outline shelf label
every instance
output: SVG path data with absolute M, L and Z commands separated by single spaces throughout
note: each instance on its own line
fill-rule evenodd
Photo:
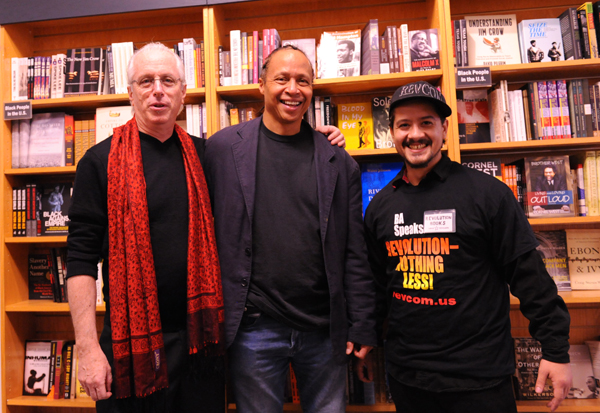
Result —
M 492 84 L 491 71 L 490 67 L 484 66 L 478 66 L 476 67 L 461 67 L 456 69 L 456 89 L 462 89 L 480 87 L 491 87 Z
M 4 120 L 32 119 L 32 108 L 31 101 L 23 101 L 19 102 L 4 103 Z

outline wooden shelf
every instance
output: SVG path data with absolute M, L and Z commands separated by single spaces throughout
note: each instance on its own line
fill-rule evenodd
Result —
M 599 76 L 598 66 L 600 63 L 600 59 L 581 59 L 568 61 L 548 62 L 503 65 L 491 67 L 492 79 L 494 83 L 500 80 L 506 80 L 510 83 L 523 83 L 535 80 L 556 79 L 593 78 Z
M 584 226 L 589 227 L 590 224 L 600 224 L 600 216 L 594 216 L 590 217 L 573 217 L 551 218 L 530 218 L 529 222 L 535 231 L 536 227 L 545 226 L 554 226 L 571 227 Z
M 46 244 L 55 243 L 65 243 L 67 239 L 67 236 L 51 236 L 29 237 L 5 237 L 5 243 L 10 244 L 39 244 L 48 243 Z
M 315 79 L 313 90 L 314 95 L 321 96 L 336 95 L 334 96 L 363 94 L 366 93 L 392 93 L 399 86 L 419 80 L 425 80 L 435 84 L 439 82 L 442 76 L 442 70 L 433 70 L 431 71 L 376 75 L 367 75 L 343 78 L 321 79 Z M 231 102 L 254 101 L 262 101 L 263 97 L 259 90 L 258 84 L 249 84 L 251 85 L 231 86 L 217 86 L 216 89 L 218 95 L 222 98 Z
M 580 304 L 597 304 L 600 300 L 600 290 L 580 290 L 576 291 L 562 291 L 558 293 L 563 299 L 567 305 Z M 511 294 L 510 297 L 510 303 L 512 306 L 516 306 L 519 304 L 519 300 Z
M 554 151 L 559 150 L 563 151 L 578 150 L 584 150 L 590 148 L 597 149 L 600 145 L 600 138 L 596 137 L 587 137 L 585 138 L 580 138 L 541 140 L 536 140 L 516 142 L 498 142 L 478 143 L 460 144 L 460 150 L 462 155 L 484 155 L 488 156 L 499 155 L 504 155 L 517 153 L 522 154 L 544 151 Z
M 5 169 L 5 175 L 10 176 L 23 176 L 46 175 L 64 175 L 75 174 L 76 170 L 76 166 L 68 166 L 64 167 L 60 167 L 38 168 L 25 168 Z
M 68 303 L 57 303 L 50 300 L 28 300 L 6 305 L 6 313 L 20 312 L 49 313 L 63 313 L 67 314 L 70 312 Z M 105 305 L 96 306 L 96 312 L 103 314 L 105 311 Z
M 73 408 L 95 408 L 95 402 L 90 398 L 49 400 L 45 397 L 41 396 L 20 396 L 18 397 L 7 399 L 7 405 L 12 406 L 52 407 Z

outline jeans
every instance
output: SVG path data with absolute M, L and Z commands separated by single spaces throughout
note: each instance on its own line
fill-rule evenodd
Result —
M 285 325 L 263 314 L 248 321 L 243 322 L 229 351 L 229 362 L 232 386 L 238 413 L 278 413 L 283 411 L 284 394 L 290 361 L 296 375 L 302 408 L 304 413 L 345 413 L 346 365 L 339 365 L 334 362 L 332 346 L 328 330 L 324 331 L 301 332 Z

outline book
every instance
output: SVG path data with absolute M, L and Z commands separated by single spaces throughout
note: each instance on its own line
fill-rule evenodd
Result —
M 230 30 L 230 41 L 231 63 L 232 85 L 242 85 L 242 69 L 241 30 Z
M 577 9 L 573 7 L 570 7 L 563 12 L 559 17 L 561 31 L 561 35 L 563 43 L 564 55 L 565 60 L 582 59 L 581 40 L 579 28 L 579 22 L 577 14 Z
M 585 18 L 587 22 L 587 39 L 589 46 L 590 54 L 591 58 L 599 58 L 598 50 L 598 46 L 596 30 L 594 19 L 594 15 L 593 4 L 590 2 L 585 2 L 576 9 L 581 12 L 580 17 L 580 23 L 584 16 L 583 11 L 585 11 Z
M 570 178 L 570 170 L 569 157 L 565 156 L 529 157 L 524 159 L 526 180 L 526 212 L 529 218 L 556 216 L 575 216 L 572 181 Z
M 544 19 L 531 19 L 523 20 L 518 23 L 518 27 L 521 55 L 521 59 L 523 63 L 534 63 L 565 60 L 561 30 L 560 18 L 546 18 Z
M 103 63 L 104 56 L 102 48 L 80 48 L 76 49 L 70 49 L 67 51 L 66 64 L 66 74 L 64 96 L 75 96 L 91 94 L 97 94 L 100 87 L 100 74 Z
M 302 51 L 307 57 L 311 63 L 313 69 L 316 74 L 316 43 L 314 38 L 307 38 L 301 39 L 282 40 L 282 46 L 287 45 L 292 45 L 296 47 Z
M 539 367 L 539 363 L 542 358 L 542 348 L 540 343 L 536 340 L 530 337 L 514 337 L 514 342 L 516 367 L 515 374 L 515 395 L 517 400 L 530 400 L 551 399 L 553 396 L 553 387 L 547 383 L 542 392 L 538 394 L 535 390 L 535 386 Z
M 317 50 L 318 68 L 318 78 L 329 78 L 359 76 L 361 64 L 361 30 L 350 30 L 348 31 L 322 32 Z
M 53 113 L 37 113 L 33 115 L 29 134 L 28 155 L 27 167 L 31 168 L 46 167 L 54 167 L 65 166 L 65 113 L 59 112 Z M 23 135 L 20 135 L 20 141 L 22 142 Z
M 374 149 L 373 134 L 373 125 L 370 102 L 360 103 L 338 104 L 338 127 L 344 135 L 346 140 L 346 149 Z
M 456 110 L 458 122 L 459 134 L 460 143 L 468 143 L 491 142 L 490 127 L 490 118 L 488 105 L 487 90 L 482 88 L 457 90 L 457 106 Z
M 426 29 L 424 30 L 409 31 L 408 35 L 410 40 L 410 57 L 411 71 L 420 71 L 440 69 L 440 60 L 438 34 L 437 29 Z
M 558 230 L 554 231 L 535 231 L 534 233 L 539 243 L 537 249 L 540 253 L 544 262 L 546 269 L 555 282 L 557 286 L 558 291 L 571 291 L 571 285 L 568 266 L 568 261 L 566 239 L 566 234 L 564 230 Z
M 100 107 L 96 108 L 95 123 L 95 140 L 94 144 L 101 142 L 113 134 L 113 129 L 126 123 L 133 117 L 132 109 L 131 106 L 115 106 L 113 107 Z
M 588 399 L 593 398 L 598 398 L 598 386 L 593 374 L 592 361 L 589 348 L 586 344 L 579 344 L 577 345 L 571 345 L 569 351 L 570 363 L 573 381 L 572 382 L 572 386 L 566 398 Z
M 573 290 L 593 290 L 600 289 L 600 235 L 597 231 L 585 229 L 566 229 L 566 236 L 569 273 L 571 280 L 571 286 Z
M 65 183 L 48 184 L 44 186 L 41 195 L 41 235 L 67 235 L 69 221 L 68 212 L 71 202 L 72 189 L 73 185 L 69 182 Z
M 502 163 L 500 158 L 471 158 L 462 161 L 462 165 L 470 168 L 478 170 L 491 176 L 493 176 L 502 181 Z
M 360 165 L 361 171 L 362 195 L 363 216 L 368 205 L 375 195 L 392 180 L 396 177 L 402 168 L 403 164 L 402 162 L 389 162 L 385 163 L 363 163 Z
M 517 19 L 515 14 L 504 14 L 502 15 L 487 15 L 465 16 L 467 40 L 468 60 L 468 66 L 489 66 L 509 64 L 517 64 L 521 63 L 518 35 Z
M 51 262 L 49 260 L 49 254 L 45 253 L 34 253 L 28 255 L 28 276 L 29 300 L 44 299 L 54 300 L 54 296 L 52 282 Z
M 374 149 L 394 148 L 394 144 L 389 125 L 389 109 L 391 100 L 391 96 L 379 96 L 377 97 L 373 97 L 371 107 L 373 123 Z
M 588 346 L 589 351 L 592 364 L 593 377 L 600 377 L 600 340 L 584 340 L 584 344 Z
M 361 49 L 361 75 L 371 75 L 380 73 L 379 44 L 379 27 L 377 19 L 371 19 L 362 30 Z
M 23 395 L 46 396 L 50 390 L 50 375 L 52 352 L 52 345 L 50 340 L 42 340 L 38 341 L 30 340 L 25 341 L 24 356 L 23 385 Z

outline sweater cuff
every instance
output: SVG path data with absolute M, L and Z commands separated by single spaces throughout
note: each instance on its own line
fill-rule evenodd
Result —
M 542 358 L 551 362 L 558 363 L 570 363 L 570 358 L 568 352 L 570 346 L 567 340 L 561 341 L 563 340 L 552 343 L 548 345 L 542 345 L 542 350 L 543 356 Z

